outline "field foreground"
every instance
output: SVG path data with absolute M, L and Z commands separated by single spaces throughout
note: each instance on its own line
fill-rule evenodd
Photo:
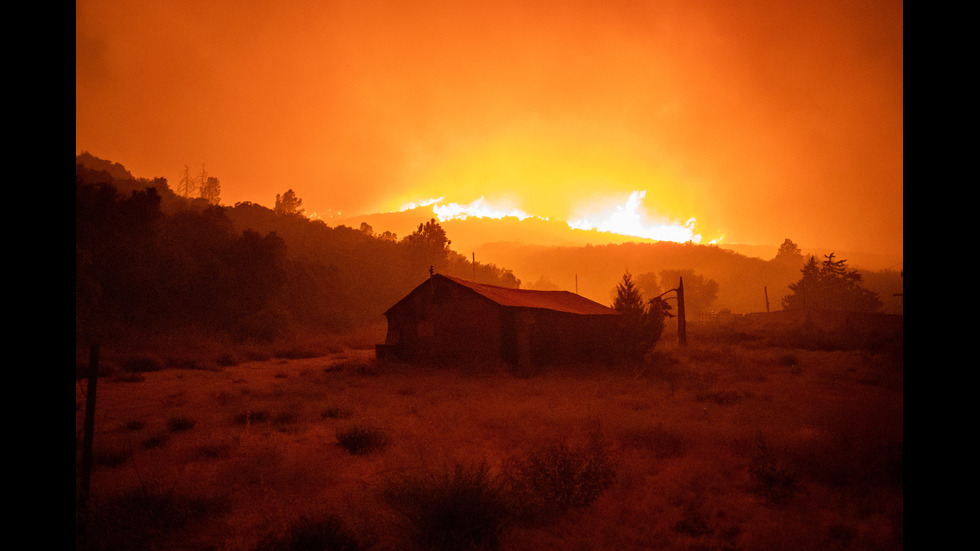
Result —
M 94 463 L 85 535 L 76 549 L 193 549 L 231 551 L 304 548 L 303 541 L 334 549 L 490 548 L 509 549 L 903 549 L 903 358 L 901 349 L 853 350 L 804 349 L 747 339 L 695 338 L 684 348 L 665 341 L 645 364 L 611 369 L 596 366 L 554 369 L 519 376 L 495 368 L 434 368 L 377 364 L 371 351 L 349 349 L 331 356 L 253 361 L 209 369 L 172 368 L 104 377 L 98 384 Z M 84 382 L 76 388 L 76 483 L 84 407 Z

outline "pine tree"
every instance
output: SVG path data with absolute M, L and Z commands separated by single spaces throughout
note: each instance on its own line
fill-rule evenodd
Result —
M 293 190 L 289 189 L 282 195 L 277 194 L 276 197 L 274 212 L 281 215 L 301 215 L 304 210 L 300 208 L 303 199 L 298 198 Z
M 627 271 L 623 276 L 621 281 L 618 285 L 616 290 L 617 294 L 612 307 L 616 310 L 625 315 L 638 316 L 642 315 L 644 311 L 643 300 L 640 290 L 632 280 L 631 274 Z
M 818 263 L 814 255 L 809 257 L 801 270 L 802 278 L 788 288 L 793 292 L 782 299 L 783 308 L 787 310 L 798 309 L 819 309 L 844 311 L 877 312 L 883 305 L 877 293 L 862 287 L 862 276 L 855 270 L 847 270 L 846 260 L 834 260 L 835 253 L 827 254 L 823 263 Z

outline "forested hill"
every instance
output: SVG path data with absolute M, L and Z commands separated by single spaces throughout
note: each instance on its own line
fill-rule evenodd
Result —
M 431 266 L 439 272 L 515 288 L 521 284 L 510 271 L 488 264 L 471 264 L 466 258 L 450 250 L 448 237 L 436 222 L 419 220 L 419 230 L 399 240 L 390 234 L 377 235 L 369 228 L 332 227 L 294 212 L 280 212 L 251 202 L 219 207 L 203 199 L 186 199 L 175 194 L 164 178 L 147 179 L 134 177 L 121 165 L 85 154 L 76 157 L 76 339 L 125 327 L 138 330 L 179 331 L 189 328 L 225 333 L 244 339 L 273 339 L 296 327 L 341 331 L 384 320 L 381 314 L 427 277 Z

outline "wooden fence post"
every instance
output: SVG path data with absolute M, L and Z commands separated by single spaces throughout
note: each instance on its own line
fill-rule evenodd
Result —
M 91 346 L 87 380 L 86 397 L 81 473 L 81 483 L 78 497 L 76 525 L 76 535 L 81 535 L 84 539 L 88 517 L 87 505 L 90 491 L 90 479 L 92 467 L 93 442 L 99 355 L 99 346 L 96 344 Z
M 681 276 L 677 290 L 678 308 L 678 336 L 680 345 L 686 346 L 687 342 L 686 333 L 685 303 L 684 298 L 684 292 L 683 279 Z

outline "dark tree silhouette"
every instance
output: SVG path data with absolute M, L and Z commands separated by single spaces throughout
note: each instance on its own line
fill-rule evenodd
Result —
M 694 270 L 665 270 L 660 272 L 660 280 L 664 286 L 676 287 L 682 277 L 684 284 L 685 312 L 689 317 L 710 312 L 712 305 L 717 298 L 719 290 L 719 284 L 711 279 L 706 279 L 703 275 L 695 273 Z
M 218 178 L 214 177 L 209 177 L 201 184 L 200 191 L 200 198 L 205 199 L 210 205 L 216 205 L 220 203 L 220 182 Z
M 612 307 L 621 313 L 628 316 L 639 316 L 643 314 L 644 310 L 643 298 L 641 292 L 632 279 L 632 275 L 627 271 L 622 277 L 622 281 L 617 285 L 616 294 Z
M 811 255 L 801 269 L 802 278 L 788 287 L 793 292 L 782 299 L 783 308 L 787 310 L 804 309 L 814 309 L 867 312 L 877 312 L 883 306 L 878 294 L 862 287 L 862 276 L 855 270 L 847 270 L 846 260 L 834 260 L 835 253 L 830 253 L 821 264 Z
M 645 306 L 642 294 L 633 281 L 630 273 L 626 271 L 617 287 L 613 308 L 622 314 L 621 326 L 622 332 L 620 342 L 625 359 L 633 361 L 642 360 L 645 355 L 652 350 L 662 335 L 666 318 L 670 316 L 670 306 L 660 297 L 653 298 Z
M 803 261 L 804 257 L 801 250 L 794 242 L 787 238 L 784 241 L 779 248 L 775 260 L 779 262 L 790 262 L 798 265 L 799 261 Z
M 275 202 L 274 211 L 276 214 L 283 215 L 301 215 L 305 209 L 299 208 L 302 204 L 302 199 L 298 198 L 292 189 L 289 189 L 281 195 L 277 194 Z
M 434 218 L 429 221 L 419 225 L 417 230 L 403 239 L 402 243 L 406 245 L 414 263 L 422 263 L 426 268 L 430 267 L 437 272 L 443 272 L 447 268 L 451 251 L 450 247 L 451 241 L 442 227 Z
M 647 342 L 647 350 L 652 349 L 662 336 L 668 318 L 673 318 L 674 316 L 671 312 L 672 308 L 670 304 L 660 296 L 649 299 L 647 306 L 647 310 L 645 316 L 645 326 Z

